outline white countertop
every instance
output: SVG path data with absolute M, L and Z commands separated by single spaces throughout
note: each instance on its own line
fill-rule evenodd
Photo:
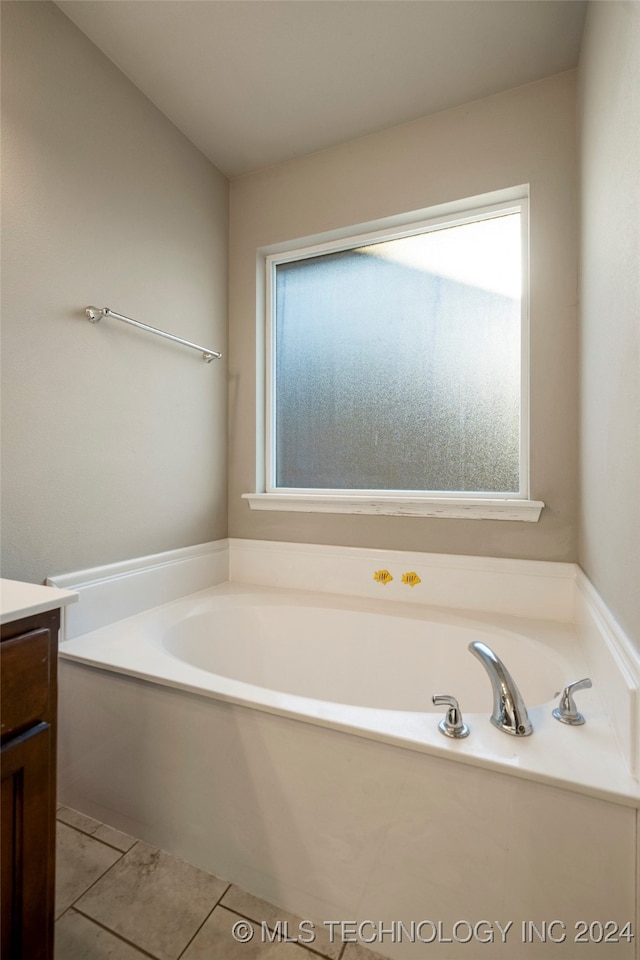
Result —
M 77 601 L 79 597 L 77 592 L 36 584 L 28 583 L 6 579 L 0 579 L 0 623 L 2 624 L 43 612 L 58 608 Z

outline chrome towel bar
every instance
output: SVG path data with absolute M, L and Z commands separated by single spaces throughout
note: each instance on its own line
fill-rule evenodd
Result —
M 188 340 L 178 337 L 154 327 L 127 317 L 116 312 L 107 307 L 101 308 L 90 306 L 85 309 L 85 313 L 90 322 L 95 323 L 99 322 L 103 317 L 111 317 L 119 320 L 145 331 L 196 350 L 202 353 L 203 360 L 208 363 L 215 359 L 220 359 L 223 355 L 216 351 L 210 350 Z

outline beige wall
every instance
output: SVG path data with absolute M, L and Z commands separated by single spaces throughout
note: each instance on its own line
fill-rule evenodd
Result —
M 624 629 L 640 648 L 640 212 L 640 4 L 631 2 L 590 3 L 580 61 L 581 231 L 581 478 L 580 564 Z
M 214 348 L 226 351 L 227 181 L 52 3 L 2 3 L 3 231 L 2 351 L 3 355 L 3 576 L 38 581 L 51 574 L 193 544 L 226 535 L 226 362 L 205 365 L 197 354 L 108 320 L 94 327 L 83 318 L 85 305 L 103 305 Z
M 575 75 L 571 72 L 238 179 L 232 183 L 230 344 L 231 368 L 229 533 L 236 536 L 561 560 L 577 559 L 577 412 Z M 226 382 L 223 362 L 206 365 L 191 353 L 107 320 L 95 328 L 82 318 L 85 304 L 102 304 L 225 351 L 227 181 L 51 3 L 6 3 L 2 4 L 3 78 L 3 575 L 37 581 L 53 573 L 195 543 L 226 535 Z M 255 488 L 256 321 L 255 276 L 257 248 L 525 182 L 531 183 L 532 309 L 531 495 L 548 503 L 539 523 L 266 513 L 252 513 L 240 495 Z M 638 29 L 638 5 L 592 3 L 582 59 L 583 299 L 582 564 L 628 630 L 638 632 L 639 465 L 637 436 L 638 290 L 630 280 L 638 254 L 638 221 L 623 201 L 637 185 L 637 65 L 631 51 Z
M 577 237 L 575 75 L 573 71 L 237 179 L 231 185 L 230 272 L 230 536 L 556 560 L 576 560 L 577 470 Z M 240 494 L 256 489 L 256 322 L 256 248 L 299 238 L 524 183 L 531 184 L 531 497 L 547 503 L 539 523 L 252 512 Z

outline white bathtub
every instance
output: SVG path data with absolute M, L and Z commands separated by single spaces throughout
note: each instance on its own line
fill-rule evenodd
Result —
M 538 642 L 513 632 L 430 609 L 291 591 L 279 591 L 226 585 L 166 608 L 151 629 L 154 647 L 161 643 L 163 650 L 181 661 L 216 676 L 260 689 L 249 692 L 242 687 L 236 689 L 257 703 L 277 703 L 269 691 L 301 698 L 358 707 L 414 712 L 432 711 L 431 693 L 455 692 L 465 709 L 476 713 L 487 709 L 489 684 L 481 679 L 482 670 L 471 660 L 467 647 L 475 639 L 492 645 L 521 679 L 526 698 L 533 705 L 552 700 L 560 682 L 572 668 L 567 660 Z M 140 628 L 147 635 L 150 628 L 143 617 Z
M 481 613 L 467 614 L 430 607 L 226 582 L 110 625 L 61 644 L 60 657 L 190 692 L 396 744 L 536 780 L 562 785 L 591 795 L 629 801 L 629 781 L 596 690 L 580 692 L 580 708 L 590 721 L 582 731 L 553 721 L 551 713 L 563 686 L 589 672 L 572 625 Z M 530 738 L 513 738 L 489 725 L 493 691 L 483 666 L 468 652 L 468 644 L 477 640 L 488 644 L 503 661 L 520 688 L 535 730 Z M 454 694 L 472 734 L 464 741 L 451 741 L 437 730 L 444 709 L 432 705 L 432 694 Z
M 579 694 L 586 726 L 572 729 L 553 720 L 551 710 L 563 685 L 588 674 L 573 624 L 289 590 L 224 583 L 64 642 L 60 652 L 60 800 L 181 856 L 305 918 L 386 921 L 515 921 L 563 920 L 571 936 L 579 920 L 633 922 L 637 790 L 627 773 L 596 689 Z M 466 648 L 473 639 L 485 642 L 501 657 L 520 688 L 535 729 L 531 737 L 513 738 L 490 726 L 492 691 L 487 673 Z M 569 944 L 525 943 L 518 931 L 506 943 L 482 944 L 482 957 L 574 957 Z M 425 944 L 390 942 L 388 937 L 369 946 L 391 957 L 471 958 L 472 944 L 440 942 L 425 955 Z M 466 740 L 450 741 L 436 727 L 443 711 L 430 702 L 435 693 L 456 695 L 472 733 Z M 579 955 L 609 956 L 602 944 L 580 945 Z M 616 943 L 612 957 L 633 958 L 634 944 Z
M 576 663 L 577 650 L 568 631 L 557 650 L 523 632 L 432 608 L 304 592 L 225 583 L 96 631 L 63 645 L 63 657 L 105 664 L 113 669 L 267 707 L 288 708 L 312 717 L 322 703 L 410 712 L 430 712 L 432 693 L 454 693 L 465 710 L 480 713 L 492 706 L 489 679 L 466 648 L 477 639 L 491 645 L 521 683 L 524 699 L 531 705 L 550 702 L 571 673 L 584 668 Z

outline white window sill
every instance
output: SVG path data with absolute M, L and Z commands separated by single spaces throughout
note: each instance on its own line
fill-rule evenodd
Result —
M 484 519 L 537 522 L 544 506 L 542 501 L 507 499 L 412 497 L 385 495 L 294 493 L 279 492 L 275 493 L 252 493 L 243 495 L 253 510 L 342 514 L 366 514 L 377 515 L 471 519 Z

